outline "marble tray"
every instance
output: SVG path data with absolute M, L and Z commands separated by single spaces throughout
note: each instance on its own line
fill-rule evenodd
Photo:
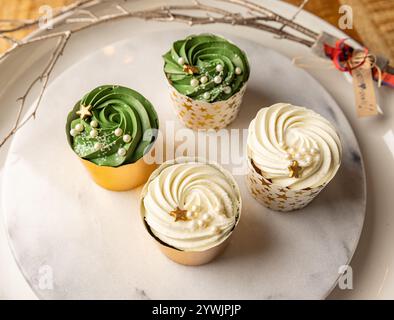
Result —
M 138 206 L 139 189 L 130 192 L 116 193 L 105 191 L 93 183 L 67 145 L 64 130 L 66 114 L 77 99 L 88 90 L 103 83 L 115 83 L 131 87 L 143 93 L 157 107 L 163 131 L 169 120 L 175 120 L 175 130 L 182 127 L 173 112 L 162 72 L 161 55 L 173 41 L 193 32 L 212 31 L 208 28 L 195 28 L 191 31 L 184 27 L 152 32 L 132 33 L 124 40 L 107 44 L 100 48 L 93 48 L 71 65 L 63 68 L 52 82 L 44 98 L 38 118 L 25 127 L 13 139 L 3 173 L 2 202 L 10 243 L 17 261 L 28 282 L 39 297 L 49 299 L 109 298 L 152 299 L 266 299 L 306 298 L 319 299 L 326 297 L 335 285 L 339 275 L 338 269 L 349 262 L 355 250 L 363 225 L 366 202 L 365 178 L 360 149 L 350 126 L 339 107 L 323 87 L 306 72 L 293 66 L 289 59 L 257 42 L 220 32 L 248 52 L 252 72 L 243 106 L 238 118 L 229 128 L 246 128 L 259 108 L 280 101 L 307 106 L 327 117 L 339 130 L 344 146 L 343 164 L 337 176 L 310 206 L 294 214 L 275 213 L 261 206 L 249 195 L 243 175 L 237 175 L 236 179 L 240 185 L 244 204 L 242 219 L 230 245 L 222 256 L 209 265 L 198 267 L 188 267 L 177 265 L 163 256 L 145 233 L 140 221 Z M 53 287 L 43 286 L 41 279 L 48 271 L 53 281 Z M 72 47 L 74 51 L 88 34 L 76 38 Z M 173 138 L 166 136 L 168 144 Z

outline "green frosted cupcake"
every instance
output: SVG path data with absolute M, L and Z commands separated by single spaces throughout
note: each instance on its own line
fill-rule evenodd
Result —
M 164 56 L 164 71 L 170 87 L 176 113 L 186 126 L 196 129 L 202 128 L 207 129 L 212 128 L 217 129 L 225 127 L 235 119 L 238 113 L 250 74 L 249 64 L 245 53 L 234 44 L 223 38 L 212 34 L 202 34 L 200 35 L 193 35 L 175 42 L 172 47 Z
M 101 174 L 105 170 L 100 170 L 96 167 L 117 168 L 137 163 L 147 153 L 154 142 L 159 125 L 157 114 L 151 103 L 139 93 L 126 87 L 111 85 L 105 85 L 96 88 L 87 94 L 77 103 L 69 114 L 67 120 L 66 131 L 69 144 L 72 149 L 84 162 L 88 166 Z M 130 179 L 138 180 L 133 174 Z M 111 182 L 116 184 L 116 180 Z

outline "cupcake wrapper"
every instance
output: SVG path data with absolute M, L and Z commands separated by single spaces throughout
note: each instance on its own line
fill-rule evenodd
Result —
M 171 247 L 165 245 L 160 243 L 158 243 L 159 248 L 163 254 L 164 254 L 171 260 L 179 264 L 190 266 L 196 266 L 206 264 L 213 260 L 224 251 L 230 240 L 230 237 L 223 242 L 216 246 L 211 248 L 204 251 L 181 251 Z
M 198 100 L 195 100 L 180 93 L 173 87 L 169 85 L 171 98 L 173 102 L 174 109 L 179 119 L 183 122 L 185 126 L 194 130 L 203 129 L 213 129 L 218 130 L 226 127 L 233 121 L 235 120 L 238 114 L 246 88 L 246 83 L 238 92 L 228 99 L 224 101 L 220 101 L 212 103 Z
M 134 163 L 120 166 L 120 167 L 113 168 L 115 167 L 99 166 L 89 161 L 82 159 L 81 160 L 83 164 L 88 171 L 95 183 L 108 190 L 115 191 L 128 191 L 141 185 L 147 181 L 151 173 L 157 168 L 157 164 L 150 164 L 145 161 L 143 157 Z
M 280 211 L 287 212 L 303 208 L 309 204 L 320 192 L 327 184 L 314 188 L 310 188 L 297 190 L 293 190 L 286 187 L 279 186 L 274 184 L 265 178 L 257 168 L 253 165 L 252 161 L 248 156 L 248 173 L 246 179 L 248 188 L 253 197 L 260 203 L 266 207 L 276 211 Z

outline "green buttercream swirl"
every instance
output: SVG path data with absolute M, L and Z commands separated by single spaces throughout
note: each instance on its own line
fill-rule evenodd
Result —
M 79 157 L 90 161 L 98 165 L 115 167 L 126 164 L 133 163 L 140 159 L 149 150 L 155 139 L 159 125 L 157 115 L 151 103 L 139 93 L 131 89 L 125 87 L 109 85 L 104 85 L 93 90 L 84 96 L 75 106 L 68 116 L 66 128 L 69 144 Z M 77 113 L 81 105 L 86 106 L 91 106 L 91 111 L 92 115 L 82 120 Z M 82 124 L 85 130 L 72 137 L 70 133 L 78 124 Z M 119 128 L 123 131 L 119 137 L 115 135 L 115 130 Z M 90 137 L 91 130 L 97 130 L 97 137 Z M 124 135 L 132 136 L 129 142 L 124 142 Z M 118 152 L 120 148 L 126 149 L 124 157 Z M 96 121 L 98 125 L 96 128 L 91 127 L 92 121 Z M 96 148 L 99 144 L 100 148 Z
M 235 45 L 223 38 L 212 34 L 202 34 L 200 35 L 192 35 L 183 40 L 176 41 L 170 50 L 163 57 L 165 62 L 164 69 L 169 83 L 180 93 L 196 100 L 203 100 L 209 102 L 213 102 L 226 100 L 239 91 L 248 80 L 250 72 L 249 64 L 245 53 Z M 182 57 L 186 66 L 197 67 L 194 74 L 189 74 L 179 62 Z M 191 83 L 192 79 L 199 79 L 199 85 L 194 87 Z M 219 75 L 222 79 L 222 83 L 215 83 L 214 77 Z M 208 80 L 205 84 L 201 83 L 201 79 L 204 75 Z M 223 67 L 223 71 L 218 72 L 216 68 L 219 64 Z M 241 75 L 235 72 L 237 67 L 241 69 Z M 226 93 L 224 87 L 230 87 L 231 91 Z

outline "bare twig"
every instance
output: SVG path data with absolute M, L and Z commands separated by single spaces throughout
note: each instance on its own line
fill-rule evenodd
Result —
M 309 1 L 310 0 L 303 0 L 301 4 L 298 6 L 297 10 L 293 15 L 290 20 L 294 22 L 297 17 L 303 10 L 305 6 Z M 280 29 L 282 31 L 286 26 L 284 23 Z
M 313 39 L 317 39 L 318 33 L 315 32 L 299 24 L 280 15 L 279 15 L 272 11 L 266 8 L 261 5 L 255 3 L 248 0 L 215 0 L 218 1 L 236 4 L 245 8 L 249 9 L 250 11 L 259 13 L 267 16 L 272 18 L 276 21 L 301 33 L 312 38 Z
M 138 11 L 130 11 L 120 4 L 116 4 L 114 13 L 97 16 L 89 10 L 97 4 L 107 0 L 79 0 L 56 11 L 54 18 L 66 13 L 75 17 L 59 21 L 59 25 L 70 26 L 67 31 L 53 32 L 46 33 L 19 41 L 9 35 L 19 30 L 38 27 L 39 19 L 34 20 L 0 21 L 0 36 L 14 45 L 0 56 L 0 63 L 14 51 L 30 44 L 56 39 L 57 43 L 48 62 L 39 76 L 35 78 L 26 90 L 23 96 L 18 99 L 19 105 L 15 122 L 9 133 L 0 141 L 0 148 L 21 128 L 29 121 L 35 118 L 49 81 L 50 76 L 72 35 L 83 30 L 108 22 L 128 18 L 135 18 L 158 21 L 187 23 L 189 25 L 201 25 L 218 23 L 252 28 L 265 31 L 295 42 L 311 47 L 317 37 L 317 33 L 298 24 L 293 21 L 281 16 L 262 6 L 247 0 L 215 0 L 233 4 L 243 8 L 253 15 L 248 16 L 238 12 L 234 12 L 217 6 L 207 5 L 197 0 L 191 4 L 183 5 L 173 5 Z M 32 90 L 39 82 L 41 87 L 36 101 L 31 112 L 21 121 L 25 107 L 26 101 Z M 276 27 L 269 22 L 279 22 L 282 26 Z M 1 27 L 4 23 L 10 25 L 9 29 Z M 290 32 L 295 30 L 298 34 Z
M 0 39 L 3 39 L 10 43 L 12 45 L 16 45 L 20 43 L 17 39 L 13 38 L 13 37 L 2 34 L 0 34 Z
M 60 38 L 52 55 L 42 74 L 34 79 L 25 92 L 18 100 L 20 103 L 17 115 L 16 120 L 13 127 L 7 135 L 3 139 L 0 143 L 0 149 L 6 141 L 28 122 L 31 118 L 35 118 L 43 96 L 48 84 L 49 78 L 59 58 L 62 54 L 67 42 L 71 35 L 70 31 L 66 31 L 62 37 Z M 41 89 L 39 95 L 32 112 L 21 122 L 21 117 L 23 113 L 27 97 L 28 97 L 30 93 L 33 88 L 38 82 L 42 83 Z

